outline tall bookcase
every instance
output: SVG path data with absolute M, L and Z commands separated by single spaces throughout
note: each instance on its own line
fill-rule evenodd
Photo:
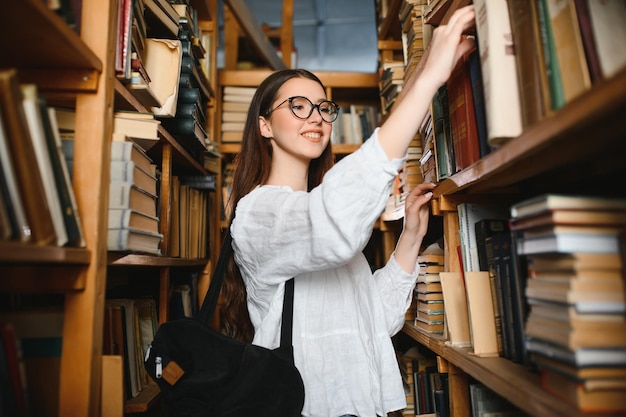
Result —
M 102 356 L 103 326 L 108 279 L 120 266 L 136 272 L 137 278 L 148 277 L 158 290 L 159 322 L 167 321 L 170 274 L 177 268 L 202 270 L 200 286 L 206 288 L 208 273 L 211 267 L 209 259 L 168 258 L 167 238 L 171 219 L 171 187 L 173 174 L 209 174 L 212 170 L 191 156 L 163 127 L 159 128 L 160 144 L 151 155 L 161 172 L 159 213 L 161 233 L 165 236 L 161 249 L 163 256 L 155 256 L 107 252 L 108 200 L 113 112 L 117 110 L 147 111 L 115 76 L 114 58 L 118 10 L 117 1 L 85 0 L 81 1 L 80 36 L 43 2 L 36 0 L 24 0 L 13 5 L 0 16 L 5 41 L 0 66 L 17 69 L 19 82 L 34 82 L 49 104 L 75 108 L 76 114 L 73 185 L 86 242 L 86 248 L 42 246 L 5 241 L 0 242 L 0 291 L 4 294 L 61 294 L 64 300 L 62 349 L 59 374 L 58 415 L 79 417 L 120 416 L 126 413 L 149 411 L 158 398 L 158 389 L 149 389 L 124 404 L 121 397 L 102 397 L 110 392 L 120 393 L 124 383 L 120 365 Z M 198 11 L 198 25 L 214 39 L 208 52 L 211 62 L 208 90 L 216 91 L 217 0 L 190 0 L 189 4 Z M 215 96 L 213 92 L 208 104 L 208 128 L 213 122 Z M 110 368 L 120 367 L 111 380 Z M 9 41 L 16 34 L 20 34 L 17 42 Z
M 619 185 L 626 175 L 626 123 L 623 117 L 626 112 L 626 69 L 609 79 L 599 82 L 586 92 L 469 167 L 439 183 L 435 189 L 432 205 L 433 214 L 443 217 L 445 248 L 445 271 L 461 272 L 456 249 L 459 245 L 457 205 L 464 202 L 512 204 L 528 197 L 548 193 L 592 194 L 619 197 L 626 196 L 624 188 Z M 539 375 L 527 367 L 503 358 L 482 358 L 472 355 L 470 348 L 460 348 L 447 345 L 443 337 L 424 333 L 408 321 L 403 328 L 403 333 L 447 362 L 449 371 L 450 415 L 454 417 L 469 417 L 471 413 L 469 386 L 471 380 L 479 381 L 529 415 L 536 416 L 593 416 L 598 414 L 581 412 L 574 406 L 559 399 L 542 388 Z M 458 8 L 472 2 L 467 0 L 433 0 L 429 6 L 431 23 L 436 26 Z M 379 43 L 393 41 L 390 30 L 397 21 L 397 13 L 403 0 L 389 0 L 387 6 L 389 13 L 379 27 Z

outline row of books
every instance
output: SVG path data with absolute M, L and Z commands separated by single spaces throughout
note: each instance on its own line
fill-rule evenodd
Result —
M 125 399 L 136 397 L 147 386 L 154 383 L 147 373 L 143 365 L 143 358 L 153 339 L 158 327 L 158 323 L 156 303 L 153 298 L 112 298 L 106 300 L 105 306 L 103 328 L 103 355 L 114 355 L 121 356 L 123 360 Z
M 459 214 L 459 259 L 463 272 L 440 273 L 446 311 L 447 339 L 458 345 L 469 345 L 477 356 L 498 356 L 541 370 L 543 387 L 584 411 L 609 412 L 626 411 L 626 388 L 623 384 L 626 366 L 626 303 L 623 256 L 626 225 L 626 199 L 576 195 L 546 194 L 518 202 L 503 211 L 501 207 L 463 203 L 457 206 Z M 465 288 L 465 294 L 454 294 L 445 281 L 454 279 Z M 465 304 L 458 302 L 465 295 Z
M 46 245 L 84 247 L 85 243 L 81 224 L 68 168 L 62 154 L 60 137 L 55 109 L 48 106 L 45 99 L 34 84 L 19 84 L 16 71 L 9 69 L 0 71 L 0 186 L 0 240 Z
M 434 121 L 433 137 L 434 147 L 429 167 L 435 166 L 435 170 L 424 177 L 436 181 L 441 181 L 471 165 L 510 139 L 518 136 L 538 122 L 561 108 L 597 83 L 614 75 L 626 65 L 626 52 L 624 43 L 616 40 L 626 38 L 626 29 L 622 23 L 626 17 L 626 5 L 619 0 L 602 2 L 590 1 L 535 0 L 524 2 L 491 2 L 483 0 L 475 3 L 479 18 L 476 22 L 477 47 L 461 59 L 448 81 L 434 97 L 430 114 Z
M 433 415 L 437 412 L 445 411 L 441 407 L 448 404 L 440 401 L 437 397 L 442 396 L 448 389 L 442 385 L 447 384 L 447 374 L 439 371 L 437 364 L 437 359 L 433 356 L 424 354 L 418 346 L 413 346 L 403 352 L 396 352 L 400 371 L 403 381 L 407 405 L 402 411 L 402 416 Z
M 440 273 L 444 271 L 444 260 L 443 249 L 438 246 L 438 243 L 434 243 L 417 257 L 420 269 L 418 274 L 416 287 L 414 291 L 415 309 L 415 317 L 413 321 L 417 328 L 429 334 L 443 334 L 444 328 L 444 318 L 445 310 Z
M 222 102 L 221 127 L 221 139 L 222 143 L 240 143 L 243 137 L 243 131 L 249 107 L 253 96 L 256 91 L 256 87 L 230 86 L 224 86 L 222 90 Z
M 377 106 L 361 104 L 350 104 L 348 108 L 340 107 L 339 115 L 333 126 L 332 136 L 331 140 L 333 144 L 361 144 L 370 137 L 374 130 L 380 124 L 380 113 Z

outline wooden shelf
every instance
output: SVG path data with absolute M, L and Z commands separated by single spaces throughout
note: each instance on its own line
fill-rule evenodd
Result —
M 6 35 L 0 60 L 0 67 L 16 67 L 20 69 L 20 82 L 36 82 L 40 90 L 46 92 L 58 90 L 66 92 L 94 92 L 97 87 L 99 76 L 103 68 L 102 62 L 77 34 L 57 15 L 46 6 L 45 2 L 37 1 L 20 1 L 11 5 L 11 11 L 5 10 L 0 16 L 0 24 L 5 34 L 19 34 L 19 39 L 12 40 Z M 28 24 L 28 31 L 23 27 Z
M 124 413 L 143 413 L 149 411 L 159 398 L 160 396 L 160 391 L 156 383 L 152 383 L 147 386 L 135 397 L 125 401 L 124 408 Z
M 108 252 L 108 265 L 113 266 L 121 266 L 162 267 L 204 267 L 209 261 L 208 259 L 194 258 L 178 258 L 152 255 L 136 254 L 117 252 Z
M 441 356 L 461 369 L 469 375 L 479 380 L 490 388 L 533 417 L 543 416 L 548 417 L 598 417 L 602 414 L 582 413 L 572 406 L 556 398 L 541 387 L 539 374 L 524 366 L 502 358 L 481 358 L 471 354 L 471 349 L 448 346 L 442 336 L 437 335 L 433 336 L 426 334 L 411 323 L 406 322 L 402 331 L 437 355 Z
M 589 176 L 594 159 L 602 165 L 599 169 L 609 169 L 611 164 L 622 170 L 626 167 L 624 134 L 626 136 L 626 126 L 623 122 L 623 116 L 626 112 L 626 69 L 613 78 L 595 86 L 588 92 L 569 103 L 557 112 L 548 117 L 469 167 L 440 183 L 434 191 L 435 197 L 463 198 L 465 194 L 483 193 L 510 187 L 533 180 L 537 186 L 543 183 L 535 180 L 541 175 L 548 176 L 563 169 L 575 174 Z M 544 184 L 550 183 L 548 177 Z

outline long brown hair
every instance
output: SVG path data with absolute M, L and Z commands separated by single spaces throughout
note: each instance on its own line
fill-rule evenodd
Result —
M 324 88 L 323 84 L 317 76 L 305 69 L 288 69 L 277 71 L 268 76 L 258 87 L 252 99 L 248 112 L 243 134 L 241 149 L 235 160 L 235 168 L 229 205 L 232 209 L 233 214 L 238 201 L 259 185 L 266 183 L 270 173 L 272 154 L 272 147 L 270 141 L 262 136 L 259 127 L 259 116 L 269 117 L 269 112 L 278 95 L 279 90 L 286 81 L 298 77 L 312 80 L 320 84 Z M 228 335 L 250 343 L 254 335 L 254 330 L 250 319 L 246 301 L 247 296 L 245 286 L 239 270 L 231 254 L 226 272 L 222 293 L 224 302 L 222 312 L 223 329 Z M 308 172 L 308 189 L 310 190 L 321 183 L 323 177 L 333 164 L 332 150 L 330 142 L 320 157 L 311 161 Z

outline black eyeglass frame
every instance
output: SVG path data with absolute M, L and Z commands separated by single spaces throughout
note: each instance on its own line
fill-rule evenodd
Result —
M 322 100 L 319 104 L 314 104 L 311 100 L 306 97 L 302 96 L 293 96 L 284 100 L 266 113 L 266 117 L 285 103 L 289 101 L 289 108 L 292 114 L 297 118 L 301 120 L 305 120 L 309 118 L 313 113 L 316 108 L 323 121 L 327 123 L 332 123 L 338 118 L 340 107 L 336 102 L 329 100 Z M 294 99 L 303 99 L 310 103 L 311 106 L 309 114 L 305 117 L 298 116 L 295 112 L 293 108 L 292 103 Z M 324 113 L 322 111 L 321 106 L 328 103 L 337 110 L 333 113 L 325 113 L 331 116 L 332 120 L 326 120 Z

